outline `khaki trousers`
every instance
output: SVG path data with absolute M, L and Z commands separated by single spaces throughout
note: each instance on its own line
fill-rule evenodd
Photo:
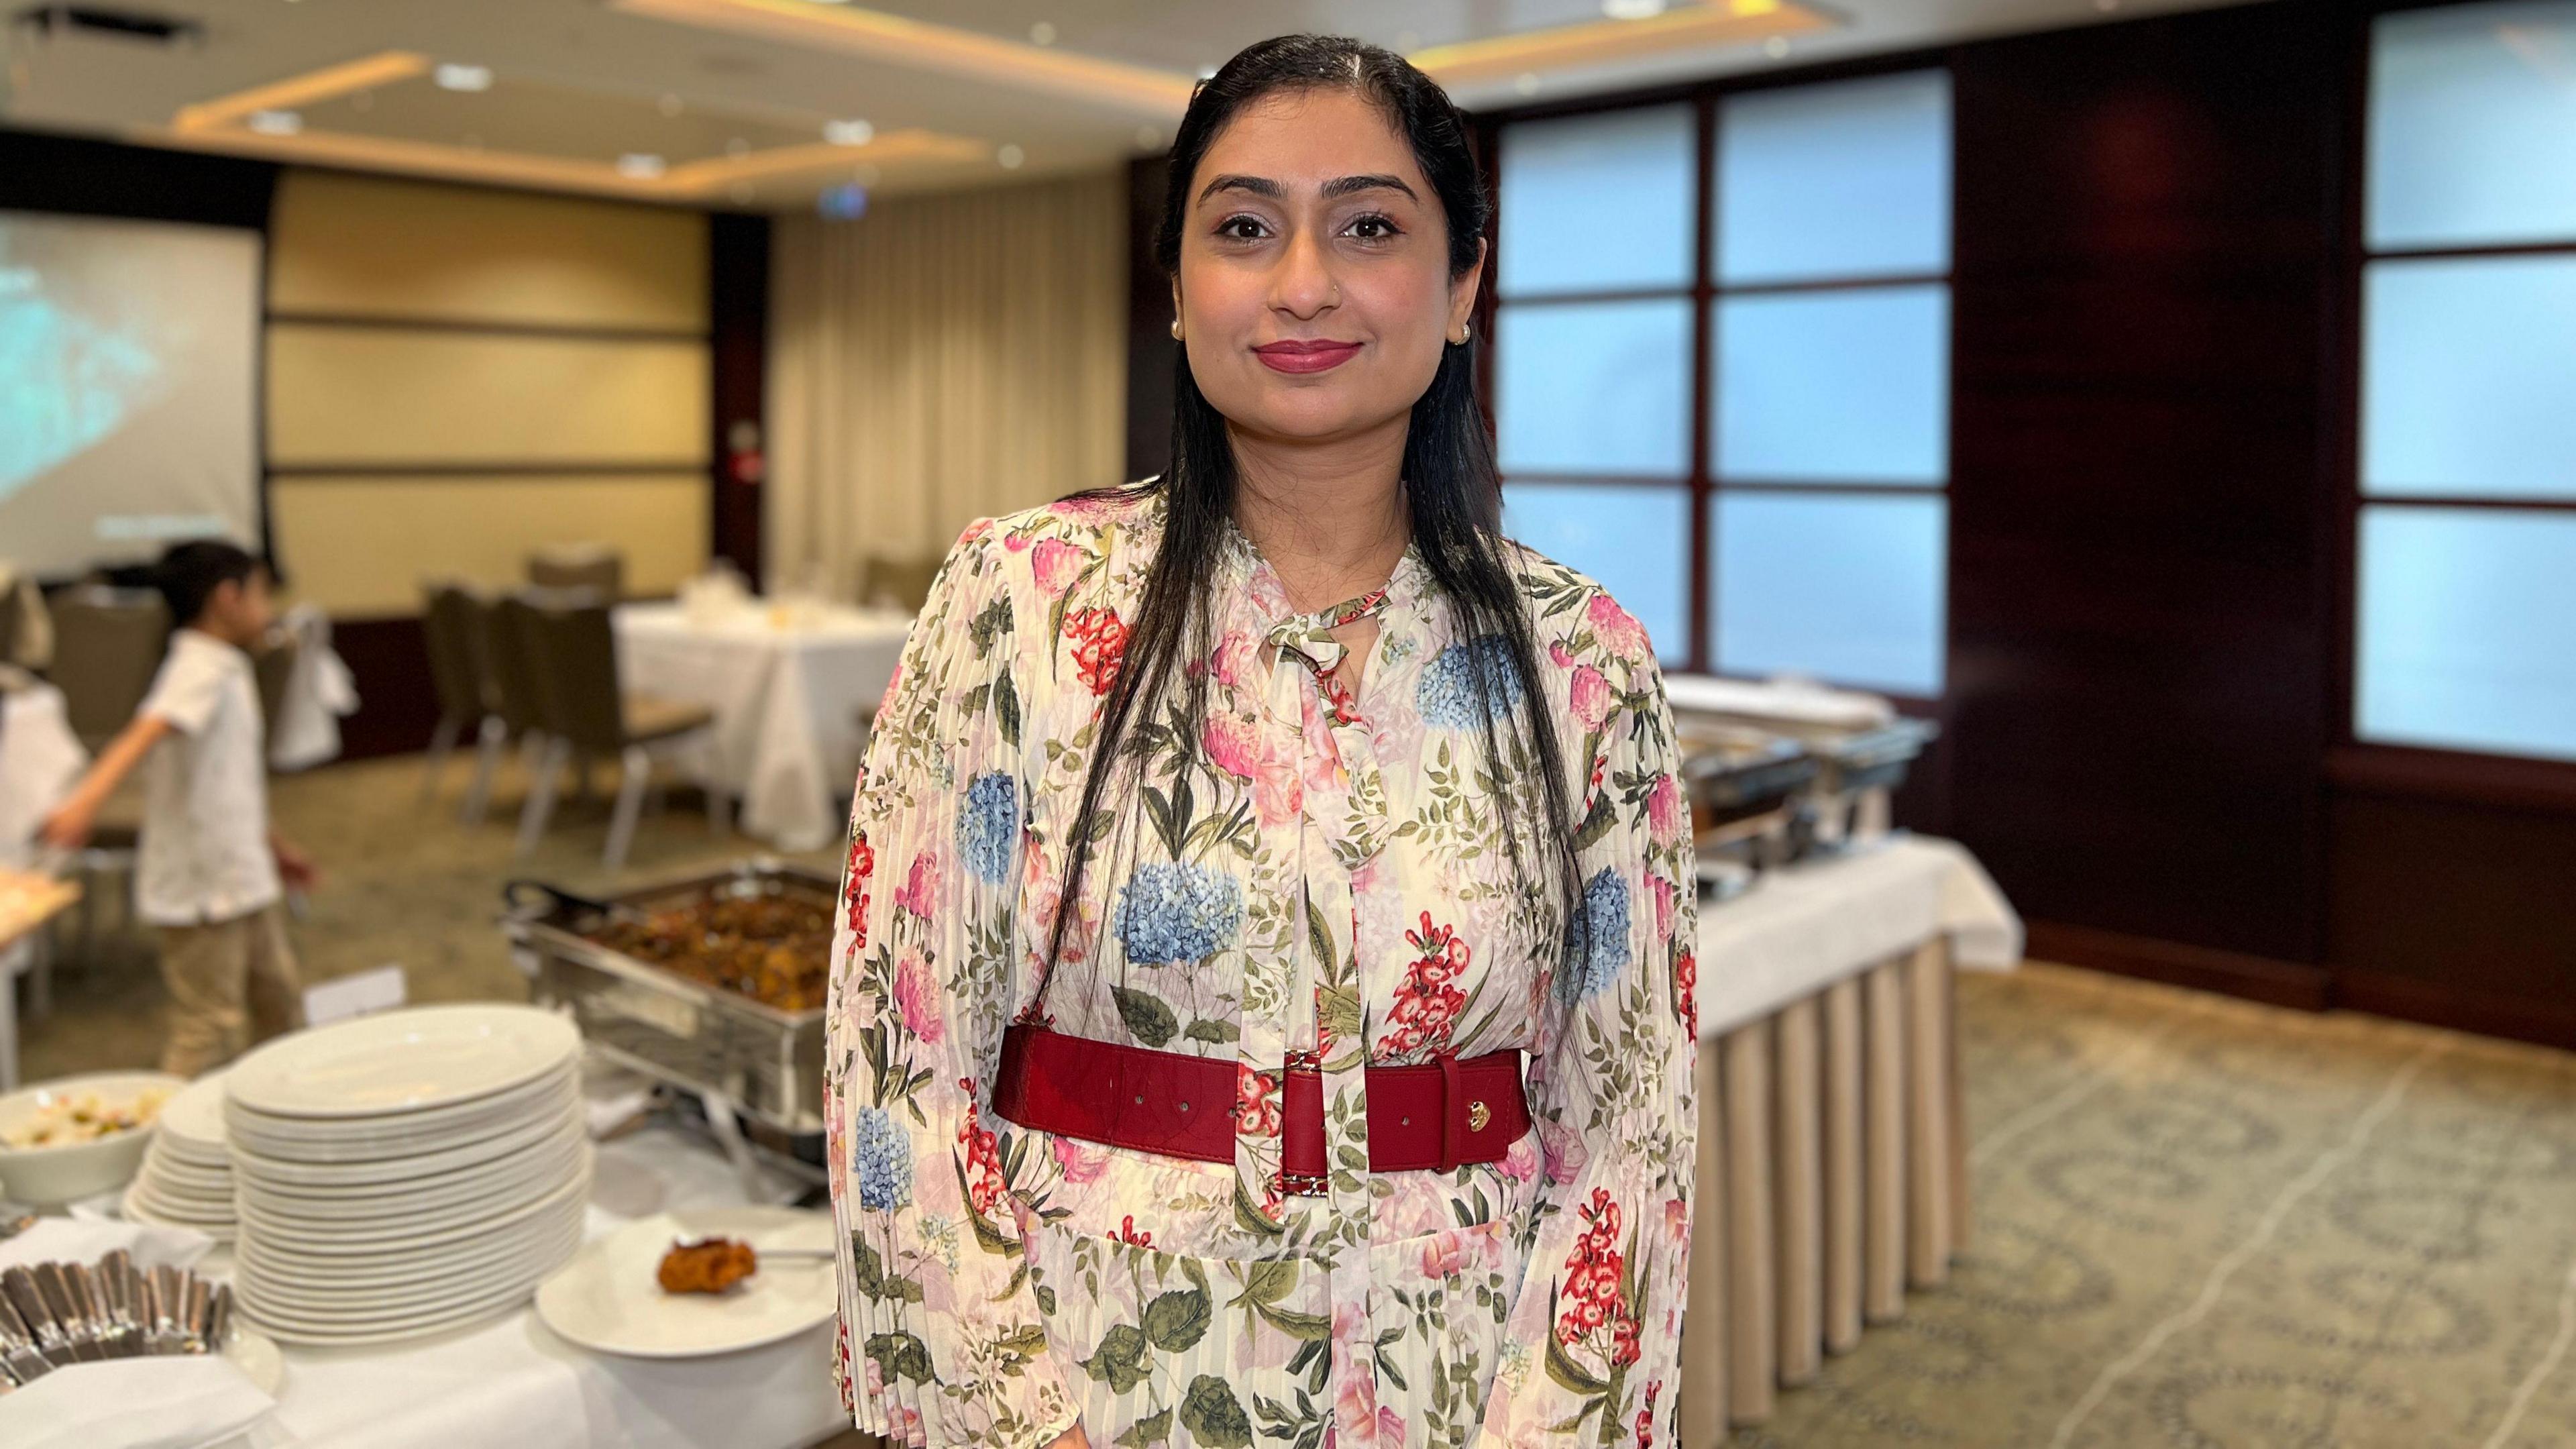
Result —
M 273 904 L 235 919 L 198 926 L 161 927 L 162 973 L 171 1001 L 161 1070 L 191 1078 L 231 1060 L 250 1046 L 300 1026 L 302 1018 L 300 977 L 279 904 Z

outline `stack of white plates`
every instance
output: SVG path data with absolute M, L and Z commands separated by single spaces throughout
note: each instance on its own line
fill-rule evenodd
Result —
M 228 1242 L 236 1235 L 235 1180 L 230 1161 L 223 1112 L 223 1088 L 220 1074 L 199 1079 L 163 1104 L 155 1133 L 124 1203 L 125 1217 L 146 1223 L 191 1228 Z
M 579 1034 L 567 1019 L 529 1007 L 447 1006 L 367 1017 L 280 1040 L 243 1059 L 226 1078 L 224 1111 L 238 1189 L 237 1293 L 244 1313 L 278 1339 L 303 1344 L 377 1344 L 465 1326 L 518 1308 L 579 1245 L 588 1197 L 590 1159 L 579 1095 Z

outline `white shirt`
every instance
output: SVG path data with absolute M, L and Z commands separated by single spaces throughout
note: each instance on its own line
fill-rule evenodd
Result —
M 155 925 L 196 925 L 236 919 L 278 901 L 282 890 L 269 842 L 263 745 L 264 726 L 252 661 L 242 650 L 195 629 L 178 629 L 140 713 L 166 721 L 175 730 L 156 747 L 146 766 L 145 800 L 136 895 L 141 916 Z

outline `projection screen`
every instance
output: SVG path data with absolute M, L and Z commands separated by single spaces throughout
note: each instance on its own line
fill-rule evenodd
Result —
M 239 229 L 0 211 L 0 560 L 44 576 L 150 557 L 171 539 L 218 535 L 252 546 L 260 538 L 255 388 L 261 239 Z

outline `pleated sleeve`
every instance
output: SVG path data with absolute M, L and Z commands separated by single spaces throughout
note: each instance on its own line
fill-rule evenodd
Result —
M 1697 1133 L 1694 1085 L 1695 876 L 1689 808 L 1679 780 L 1672 719 L 1646 632 L 1604 593 L 1548 648 L 1566 689 L 1569 769 L 1585 768 L 1578 853 L 1583 930 L 1571 930 L 1552 977 L 1529 1086 L 1542 1154 L 1541 1192 L 1525 1228 L 1526 1267 L 1504 1332 L 1535 1361 L 1491 1396 L 1476 1444 L 1482 1447 L 1673 1443 Z
M 826 1084 L 831 1196 L 837 1221 L 841 1313 L 837 1371 L 856 1426 L 908 1445 L 1017 1449 L 1048 1444 L 1074 1422 L 1076 1409 L 1046 1335 L 1010 1195 L 1009 1143 L 988 1113 L 992 1076 L 1013 991 L 1013 924 L 1025 798 L 1020 759 L 1026 675 L 1014 645 L 1037 622 L 1014 617 L 1013 555 L 997 543 L 988 520 L 969 529 L 950 553 L 909 636 L 898 673 L 876 718 L 850 826 L 828 1012 Z

